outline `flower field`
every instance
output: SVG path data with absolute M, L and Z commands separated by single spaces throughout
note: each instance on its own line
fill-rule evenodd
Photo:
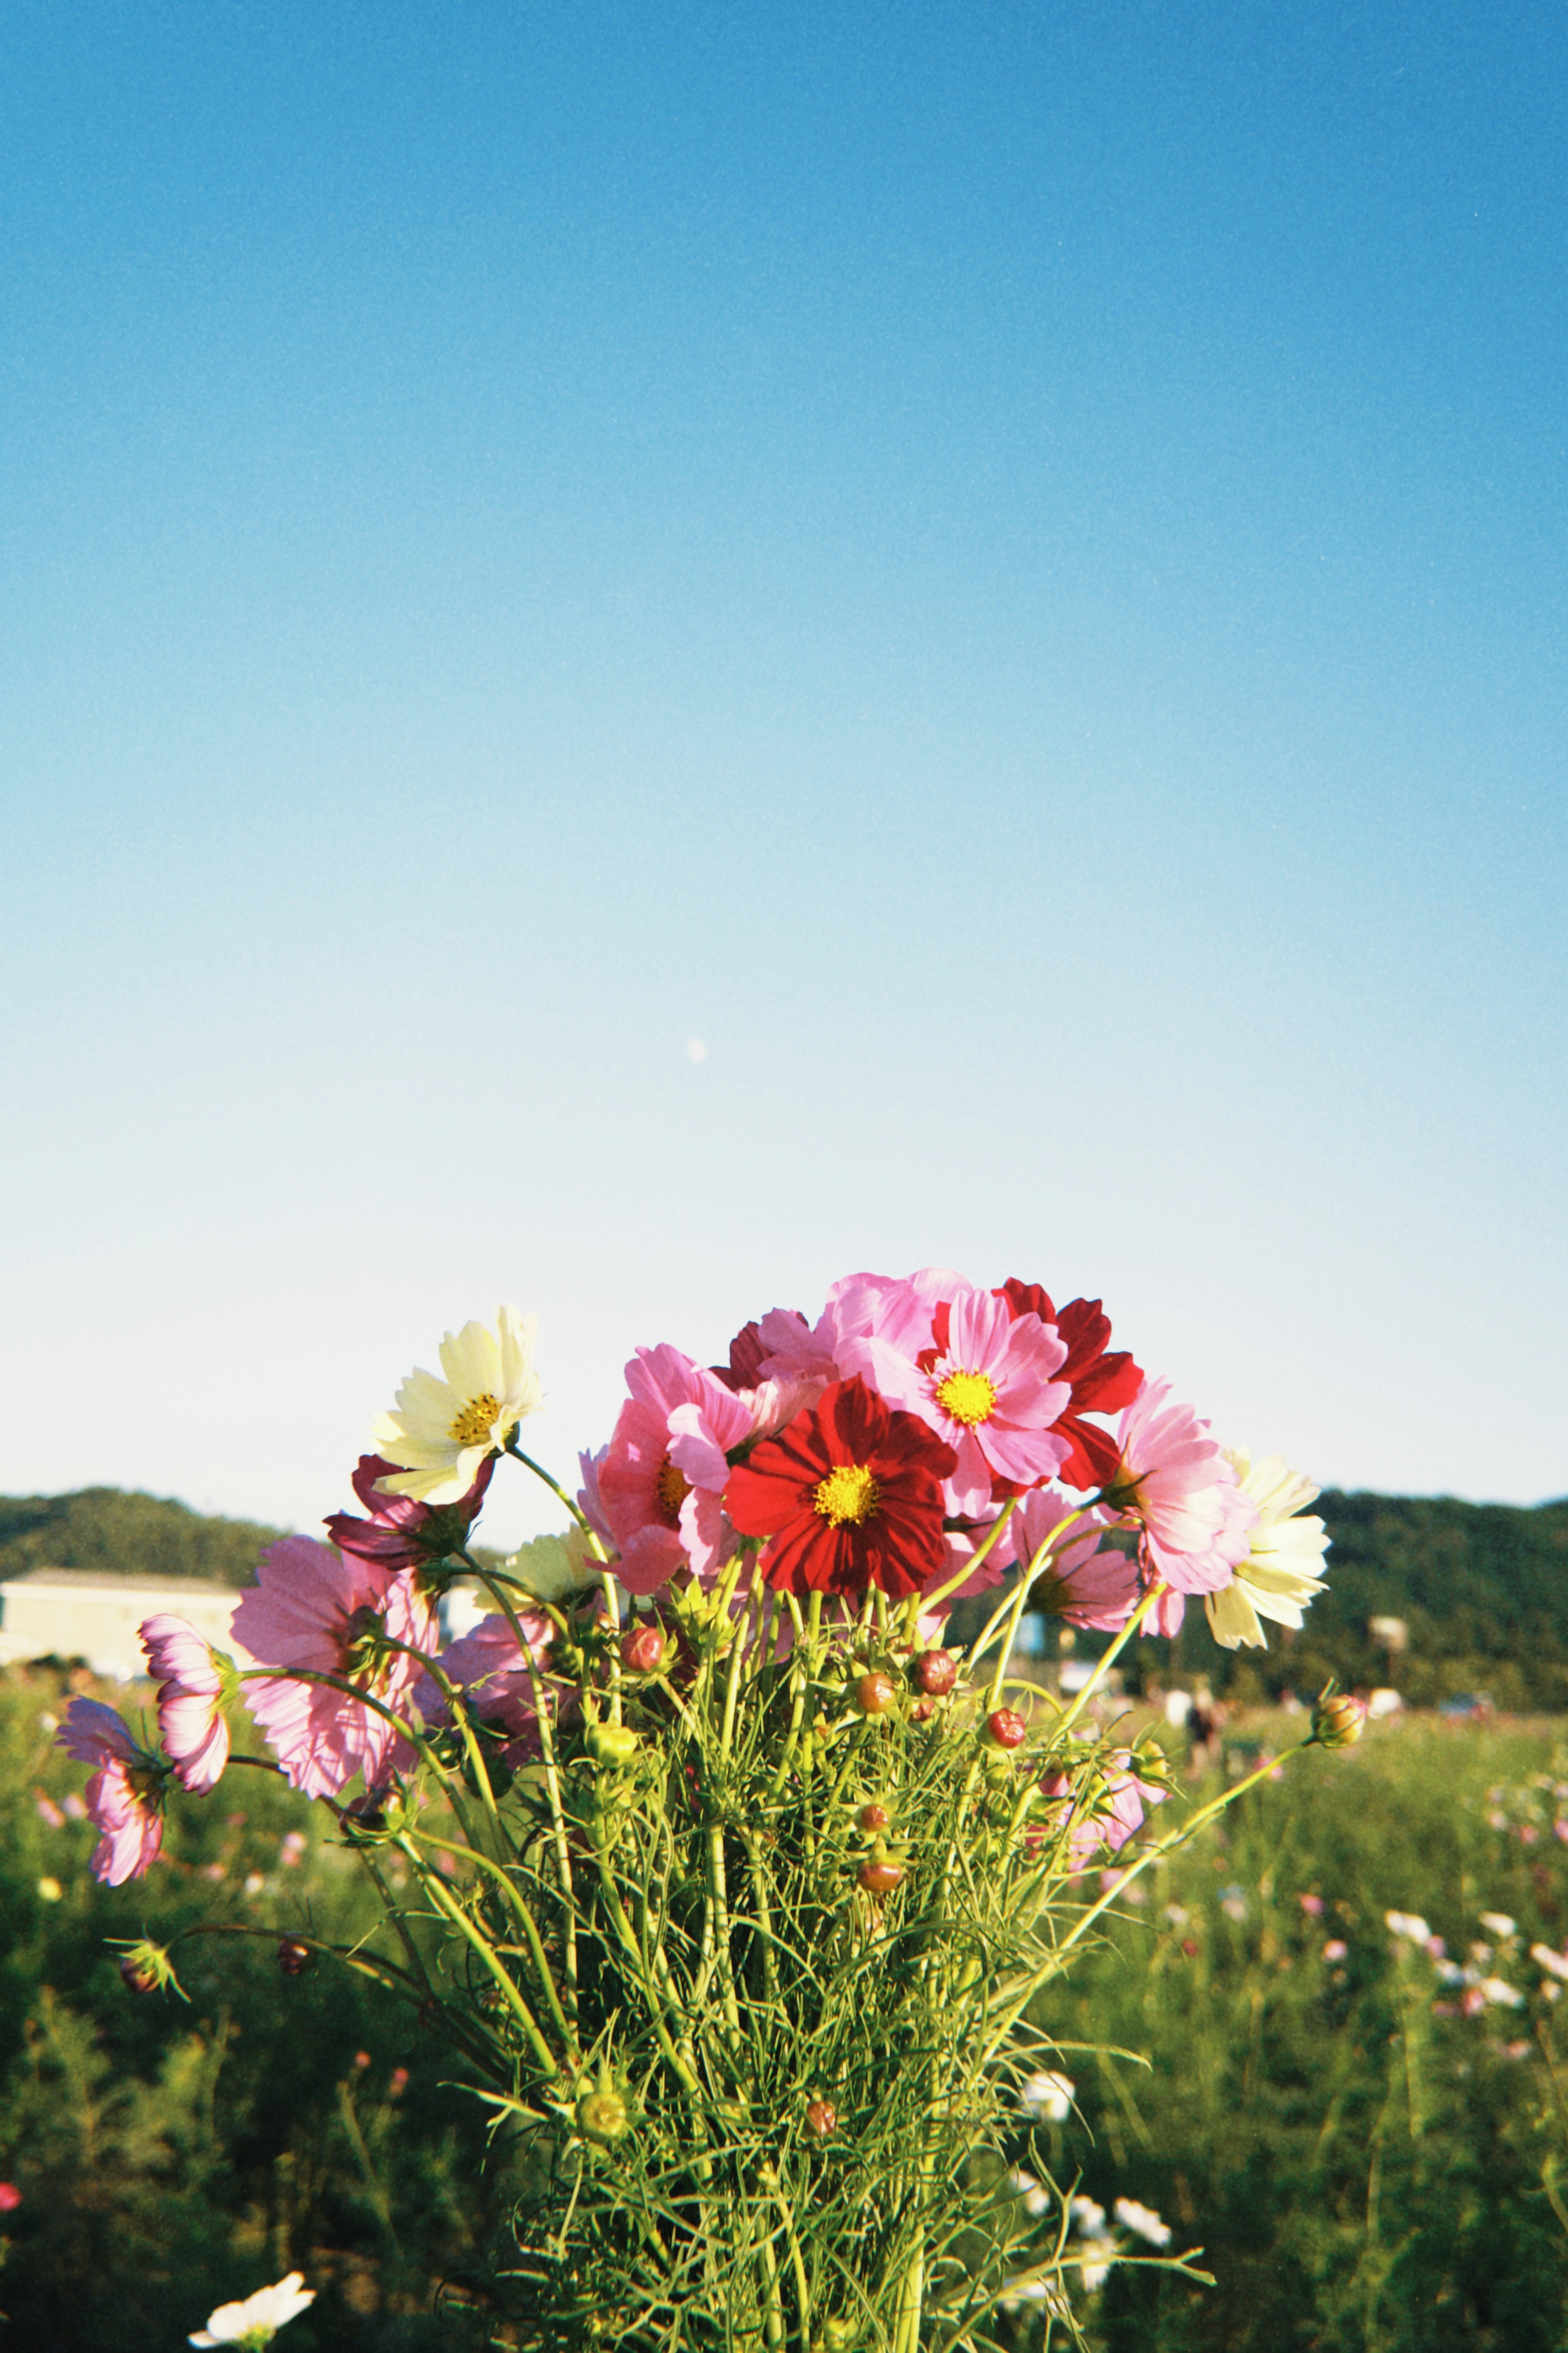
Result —
M 1215 2287 L 1118 2263 L 1085 2307 L 1091 2345 L 1182 2353 L 1557 2348 L 1568 2330 L 1568 2134 L 1548 2064 L 1557 1977 L 1547 1958 L 1568 1941 L 1568 1770 L 1553 1725 L 1448 1725 L 1424 1717 L 1379 1730 L 1352 1753 L 1305 1756 L 1170 1863 L 1145 1873 L 1102 1949 L 1046 2010 L 1075 2101 L 1050 2091 L 1019 2124 L 1018 2174 L 1035 2152 L 1093 2209 L 1160 2219 L 1176 2250 L 1202 2245 Z M 468 2307 L 514 2189 L 501 2151 L 485 2168 L 483 2122 L 447 2054 L 409 2016 L 327 1963 L 297 1977 L 279 1966 L 279 1939 L 294 1928 L 341 1939 L 374 1917 L 349 1853 L 321 1840 L 304 1799 L 261 1775 L 226 1810 L 179 1800 L 162 1860 L 128 1901 L 89 1876 L 93 1837 L 45 1718 L 63 1713 L 60 1681 L 37 1672 L 0 1684 L 0 1788 L 10 1832 L 0 1858 L 7 1947 L 0 1990 L 0 2177 L 20 2198 L 4 2216 L 5 2343 L 79 2353 L 142 2353 L 181 2345 L 214 2306 L 299 2266 L 319 2298 L 286 2332 L 289 2348 L 479 2346 L 489 2330 Z M 181 1973 L 190 2002 L 123 1984 L 110 1937 L 170 1937 L 196 1920 L 266 1935 L 213 1935 Z M 1265 1715 L 1232 1726 L 1232 1759 L 1248 1767 L 1288 1727 Z M 1038 2341 L 1039 2317 L 1022 2305 L 1010 2324 L 1020 2345 Z M 1154 2251 L 1137 2227 L 1105 2226 L 1126 2253 Z M 1065 2047 L 1094 2042 L 1152 2060 L 1091 2058 Z

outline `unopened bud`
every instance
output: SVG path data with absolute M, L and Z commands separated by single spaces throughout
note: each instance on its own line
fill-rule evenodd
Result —
M 889 1827 L 890 1817 L 887 1808 L 877 1802 L 869 1802 L 861 1808 L 858 1819 L 859 1827 L 868 1832 L 883 1831 Z
M 285 1937 L 280 1940 L 277 1949 L 277 1957 L 279 1968 L 287 1975 L 294 1977 L 303 1974 L 311 1965 L 315 1957 L 311 1947 L 298 1938 Z
M 890 1893 L 900 1885 L 904 1875 L 903 1867 L 886 1857 L 873 1856 L 861 1865 L 858 1875 L 859 1886 L 870 1893 L 879 1894 Z
M 805 2122 L 810 2132 L 818 2139 L 825 2140 L 834 2135 L 837 2127 L 837 2111 L 832 2103 L 817 2097 L 808 2104 L 805 2112 Z
M 635 1754 L 638 1746 L 638 1736 L 631 1728 L 597 1722 L 587 1729 L 586 1745 L 590 1756 L 599 1766 L 611 1767 L 626 1765 Z
M 885 1714 L 892 1705 L 896 1697 L 896 1687 L 890 1677 L 881 1671 L 871 1671 L 861 1677 L 857 1687 L 857 1700 L 862 1713 L 868 1715 Z
M 1001 1707 L 991 1711 L 985 1721 L 984 1737 L 989 1744 L 1001 1750 L 1010 1751 L 1020 1746 L 1026 1738 L 1027 1727 L 1023 1717 L 1011 1708 Z
M 576 2121 L 579 2129 L 586 2138 L 606 2145 L 618 2140 L 629 2127 L 630 2116 L 625 2101 L 612 2086 L 601 2084 L 600 2088 L 584 2091 L 576 2105 Z
M 132 1954 L 127 1954 L 119 1964 L 119 1970 L 124 1983 L 132 1992 L 144 1993 L 154 1989 L 158 1983 L 157 1971 Z
M 1331 1692 L 1331 1687 L 1325 1689 L 1313 1708 L 1312 1736 L 1319 1745 L 1333 1749 L 1350 1747 L 1360 1740 L 1365 1726 L 1368 1713 L 1365 1704 L 1347 1694 Z
M 664 1663 L 667 1645 L 663 1629 L 654 1624 L 645 1623 L 631 1630 L 622 1638 L 621 1650 L 623 1662 L 633 1673 L 645 1674 L 656 1673 Z
M 938 1699 L 952 1692 L 958 1677 L 958 1662 L 952 1652 L 944 1649 L 934 1649 L 923 1652 L 914 1664 L 915 1679 L 922 1694 Z

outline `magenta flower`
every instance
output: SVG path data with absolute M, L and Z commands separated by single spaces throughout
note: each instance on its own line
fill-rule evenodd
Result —
M 382 1493 L 377 1482 L 395 1473 L 398 1467 L 380 1455 L 362 1455 L 351 1482 L 356 1495 L 371 1515 L 363 1520 L 345 1512 L 329 1515 L 324 1524 L 337 1548 L 374 1563 L 391 1574 L 402 1569 L 420 1567 L 426 1560 L 461 1550 L 479 1513 L 498 1457 L 486 1457 L 470 1488 L 457 1503 L 437 1507 L 406 1495 Z
M 1118 1430 L 1119 1466 L 1101 1500 L 1142 1527 L 1144 1557 L 1175 1595 L 1216 1590 L 1230 1582 L 1237 1563 L 1247 1558 L 1258 1509 L 1239 1485 L 1235 1470 L 1191 1407 L 1169 1404 L 1169 1383 L 1145 1379 L 1134 1402 L 1123 1412 Z M 1158 1631 L 1173 1632 L 1182 1615 L 1179 1603 L 1172 1624 L 1163 1609 Z
M 725 1546 L 721 1498 L 731 1472 L 726 1453 L 752 1434 L 752 1416 L 745 1404 L 712 1374 L 668 1344 L 638 1350 L 625 1370 L 630 1398 L 619 1415 L 608 1449 L 597 1466 L 597 1503 L 619 1554 L 616 1574 L 626 1589 L 642 1596 L 655 1591 L 686 1566 L 701 1577 L 719 1564 Z
M 437 1646 L 434 1610 L 407 1569 L 390 1578 L 369 1561 L 341 1556 L 309 1538 L 293 1536 L 273 1545 L 263 1556 L 257 1587 L 245 1592 L 232 1622 L 233 1635 L 260 1665 L 342 1677 L 395 1713 L 422 1671 L 424 1659 L 384 1647 L 383 1634 L 426 1655 Z M 331 1685 L 293 1680 L 282 1673 L 245 1682 L 247 1702 L 293 1786 L 312 1797 L 333 1797 L 360 1771 L 369 1789 L 411 1761 L 413 1752 L 394 1724 L 376 1709 Z
M 226 1680 L 212 1651 L 194 1627 L 180 1618 L 162 1613 L 142 1622 L 139 1631 L 152 1677 L 159 1683 L 158 1713 L 162 1744 L 183 1787 L 197 1795 L 209 1791 L 220 1778 L 229 1755 L 229 1733 L 223 1711 Z
M 449 1644 L 435 1662 L 448 1682 L 462 1690 L 470 1711 L 481 1720 L 502 1726 L 517 1736 L 531 1733 L 537 1719 L 527 1658 L 542 1668 L 556 1630 L 543 1612 L 520 1611 L 517 1621 L 527 1643 L 527 1657 L 503 1612 L 489 1613 L 466 1635 Z M 451 1721 L 450 1704 L 433 1673 L 424 1673 L 415 1688 L 414 1698 L 426 1725 L 444 1725 Z
M 945 1489 L 950 1516 L 984 1515 L 997 1493 L 1004 1496 L 1032 1488 L 1055 1474 L 1069 1452 L 1068 1442 L 1050 1427 L 1071 1402 L 1071 1384 L 1052 1379 L 1068 1352 L 1056 1331 L 1030 1311 L 1015 1315 L 1007 1300 L 968 1284 L 946 1270 L 927 1270 L 906 1282 L 887 1286 L 869 1303 L 870 1328 L 862 1336 L 847 1338 L 840 1352 L 844 1361 L 896 1408 L 917 1414 L 955 1451 L 959 1467 Z
M 1137 1559 L 1100 1544 L 1106 1524 L 1094 1513 L 1077 1517 L 1067 1499 L 1056 1491 L 1036 1490 L 1019 1501 L 997 1549 L 1010 1546 L 1010 1554 L 1026 1568 L 1067 1519 L 1075 1518 L 1075 1526 L 1038 1576 L 1030 1594 L 1034 1606 L 1079 1628 L 1114 1630 L 1124 1625 L 1138 1599 L 1142 1579 Z
M 103 1704 L 79 1696 L 72 1701 L 56 1741 L 68 1754 L 96 1767 L 86 1786 L 87 1814 L 102 1834 L 90 1865 L 95 1879 L 112 1886 L 144 1873 L 162 1850 L 163 1800 L 170 1767 L 136 1741 L 118 1713 Z

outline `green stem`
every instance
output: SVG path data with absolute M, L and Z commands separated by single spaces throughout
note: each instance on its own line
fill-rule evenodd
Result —
M 560 2066 L 523 1996 L 488 1943 L 460 1906 L 447 1894 L 437 1874 L 426 1869 L 410 1837 L 403 1834 L 396 1842 L 413 1863 L 428 1900 L 470 1944 L 490 1973 L 517 2018 L 534 2056 L 548 2079 L 554 2080 L 560 2075 Z

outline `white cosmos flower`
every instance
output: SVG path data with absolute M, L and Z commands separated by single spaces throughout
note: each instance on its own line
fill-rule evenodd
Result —
M 1253 1465 L 1246 1450 L 1225 1450 L 1243 1491 L 1257 1507 L 1258 1515 L 1247 1557 L 1236 1567 L 1233 1582 L 1205 1599 L 1213 1637 L 1223 1648 L 1266 1647 L 1262 1618 L 1299 1630 L 1302 1625 L 1304 1608 L 1325 1585 L 1316 1573 L 1330 1542 L 1321 1517 L 1297 1517 L 1320 1492 L 1309 1480 L 1290 1471 L 1280 1457 L 1268 1457 Z
M 302 2288 L 303 2274 L 296 2270 L 276 2284 L 260 2289 L 246 2300 L 220 2306 L 211 2314 L 205 2328 L 188 2337 L 190 2345 L 203 2348 L 231 2345 L 258 2349 L 268 2345 L 278 2331 L 314 2300 L 315 2292 Z
M 417 1368 L 399 1387 L 395 1410 L 378 1417 L 373 1430 L 378 1451 L 399 1468 L 380 1482 L 383 1489 L 437 1506 L 457 1502 L 468 1492 L 487 1457 L 502 1447 L 523 1417 L 538 1409 L 543 1395 L 532 1361 L 537 1320 L 504 1304 L 498 1311 L 496 1330 L 474 1321 L 444 1338 L 439 1350 L 444 1379 Z
M 1069 2113 L 1076 2088 L 1072 2081 L 1058 2072 L 1046 2071 L 1028 2077 L 1019 2087 L 1018 2105 L 1020 2113 L 1035 2121 L 1064 2121 Z

